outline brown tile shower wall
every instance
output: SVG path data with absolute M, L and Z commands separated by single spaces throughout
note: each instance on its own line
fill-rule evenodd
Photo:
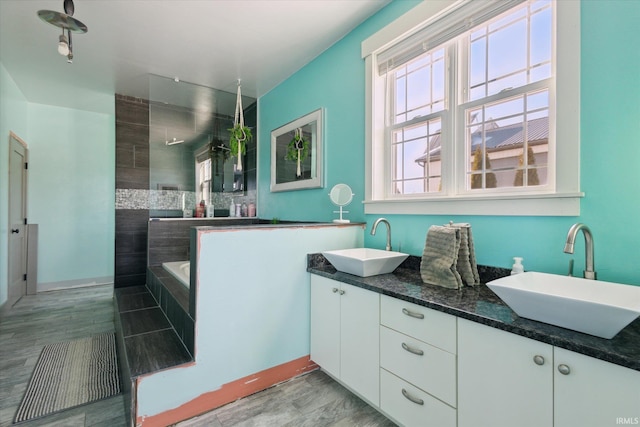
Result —
M 136 190 L 149 190 L 149 105 L 147 100 L 120 95 L 116 95 L 115 107 L 116 123 L 116 191 L 125 189 Z M 147 250 L 147 226 L 149 218 L 149 209 L 139 209 L 147 204 L 143 201 L 130 200 L 129 203 L 120 201 L 115 213 L 115 263 L 114 284 L 115 288 L 130 286 L 144 285 L 146 281 Z M 145 191 L 139 192 L 131 191 L 132 198 L 138 193 L 143 197 L 148 197 Z
M 261 220 L 257 218 L 245 218 L 241 219 L 227 218 L 219 218 L 210 220 L 203 219 L 189 220 L 161 220 L 149 221 L 148 226 L 148 265 L 153 266 L 160 265 L 165 262 L 180 261 L 190 260 L 190 231 L 191 227 L 200 226 L 216 226 L 247 225 L 257 223 Z

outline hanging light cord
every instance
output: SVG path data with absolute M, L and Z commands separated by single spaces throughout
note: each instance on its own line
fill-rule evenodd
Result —
M 239 78 L 238 80 L 237 99 L 235 113 L 234 122 L 234 126 L 237 126 L 239 124 L 242 131 L 242 138 L 238 141 L 245 141 L 247 138 L 246 134 L 244 130 L 244 120 L 242 104 L 241 89 L 241 81 Z

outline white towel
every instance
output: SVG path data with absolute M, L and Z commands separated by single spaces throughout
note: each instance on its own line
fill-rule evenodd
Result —
M 420 268 L 421 275 L 423 282 L 448 288 L 459 289 L 462 287 L 462 280 L 457 270 L 457 265 L 458 255 L 460 248 L 460 229 L 455 227 L 443 227 L 434 225 L 429 228 L 423 253 Z

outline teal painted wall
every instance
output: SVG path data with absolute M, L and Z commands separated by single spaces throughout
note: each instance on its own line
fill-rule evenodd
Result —
M 364 103 L 365 90 L 364 77 L 365 68 L 360 52 L 360 43 L 394 18 L 401 15 L 419 2 L 413 1 L 402 1 L 393 3 L 361 25 L 305 67 L 258 100 L 259 118 L 259 163 L 258 174 L 259 190 L 258 201 L 259 215 L 263 218 L 298 219 L 325 221 L 338 217 L 333 212 L 337 208 L 329 202 L 328 194 L 332 186 L 338 183 L 347 183 L 355 194 L 353 202 L 346 209 L 350 211 L 345 217 L 355 221 L 365 221 L 364 209 L 361 203 L 364 191 Z M 319 108 L 324 108 L 324 122 L 325 188 L 274 193 L 270 193 L 270 131 Z
M 31 103 L 28 107 L 29 132 L 28 137 L 30 156 L 28 195 L 29 223 L 39 223 L 38 284 L 50 283 L 112 277 L 114 264 L 115 148 L 115 114 L 105 114 Z
M 27 101 L 4 66 L 0 63 L 0 272 L 0 305 L 7 300 L 7 280 L 8 181 L 8 135 L 11 130 L 27 142 L 29 150 L 28 205 L 27 210 L 30 223 L 39 224 L 38 284 L 83 280 L 103 279 L 113 277 L 114 231 L 115 146 L 115 114 L 104 114 L 31 103 Z
M 640 2 L 620 0 L 608 1 L 596 0 L 581 2 L 581 189 L 586 195 L 581 204 L 581 216 L 575 217 L 435 216 L 425 215 L 389 215 L 394 248 L 415 255 L 422 253 L 428 226 L 452 221 L 472 223 L 478 261 L 483 264 L 510 267 L 514 256 L 523 256 L 525 269 L 565 274 L 571 257 L 576 259 L 576 274 L 584 268 L 584 248 L 581 236 L 573 256 L 562 253 L 568 228 L 575 222 L 585 222 L 594 232 L 596 267 L 600 279 L 640 285 L 640 258 L 637 247 L 640 229 L 633 224 L 640 215 L 640 81 L 640 52 L 636 47 L 640 42 L 637 24 L 640 20 Z M 364 190 L 364 62 L 360 57 L 360 45 L 362 41 L 414 6 L 417 2 L 395 1 L 361 25 L 313 61 L 270 92 L 259 99 L 259 208 L 261 217 L 327 221 L 335 217 L 326 193 L 335 183 L 344 182 L 350 185 L 356 194 L 348 218 L 367 222 L 370 226 L 377 216 L 365 215 L 361 203 Z M 325 160 L 326 186 L 322 189 L 270 194 L 270 131 L 319 107 L 325 108 Z M 365 246 L 384 248 L 384 232 L 372 237 L 365 233 Z
M 23 139 L 27 138 L 27 101 L 1 62 L 0 63 L 0 306 L 6 301 L 8 296 L 8 175 L 9 149 L 9 134 L 10 130 Z

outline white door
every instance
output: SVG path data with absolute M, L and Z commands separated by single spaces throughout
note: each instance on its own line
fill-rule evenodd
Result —
M 10 137 L 9 180 L 9 246 L 8 273 L 9 277 L 8 300 L 8 306 L 12 306 L 17 301 L 26 293 L 27 249 L 26 222 L 27 158 L 28 152 L 25 142 L 11 132 Z
M 379 294 L 368 290 L 342 283 L 341 292 L 341 306 L 340 317 L 341 321 L 340 338 L 340 377 L 343 382 L 376 406 L 379 406 L 379 315 L 380 311 Z
M 553 425 L 553 346 L 463 319 L 458 319 L 458 427 L 544 427 Z
M 554 374 L 554 426 L 561 427 L 581 426 L 590 427 L 624 425 L 638 425 L 640 421 L 640 372 L 560 348 L 554 348 L 555 369 Z
M 325 370 L 336 378 L 340 378 L 340 290 L 341 284 L 330 279 L 311 274 L 311 318 L 310 351 L 311 359 Z

